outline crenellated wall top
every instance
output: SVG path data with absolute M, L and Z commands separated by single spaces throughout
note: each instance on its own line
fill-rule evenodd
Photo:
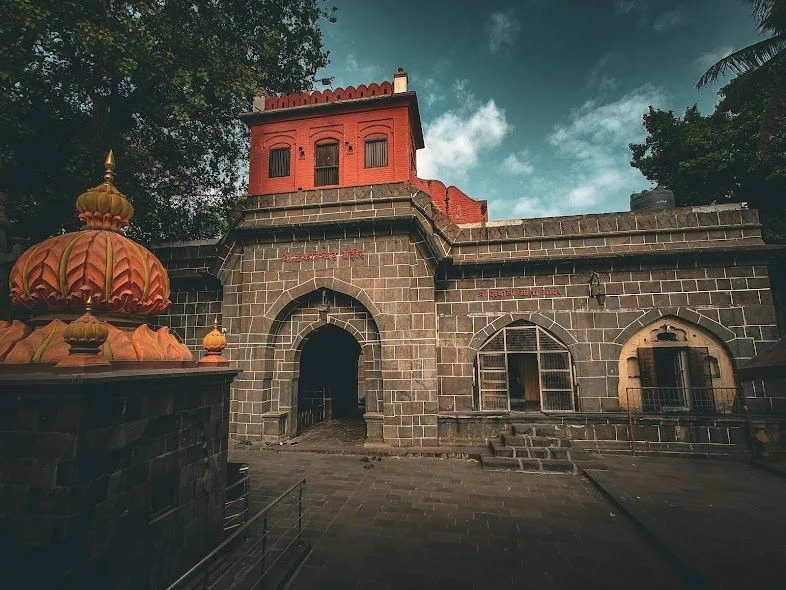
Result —
M 350 86 L 343 88 L 328 89 L 323 91 L 319 90 L 275 97 L 265 97 L 264 106 L 265 111 L 323 104 L 344 101 L 390 96 L 395 93 L 392 82 L 385 81 L 379 84 L 373 83 L 368 85 Z

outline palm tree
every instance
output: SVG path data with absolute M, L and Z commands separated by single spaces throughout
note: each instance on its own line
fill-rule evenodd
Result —
M 739 75 L 732 82 L 722 89 L 723 99 L 718 107 L 720 111 L 727 111 L 738 108 L 740 104 L 749 100 L 764 89 L 769 90 L 769 99 L 763 113 L 759 137 L 759 150 L 763 149 L 769 141 L 786 112 L 786 0 L 744 0 L 753 6 L 753 15 L 758 22 L 758 31 L 769 36 L 763 40 L 743 48 L 721 59 L 707 70 L 697 82 L 697 90 L 714 82 L 729 69 Z

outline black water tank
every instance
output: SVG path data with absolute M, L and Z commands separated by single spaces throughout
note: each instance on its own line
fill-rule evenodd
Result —
M 630 198 L 630 207 L 631 211 L 675 208 L 675 201 L 673 192 L 659 186 L 654 189 L 632 194 Z

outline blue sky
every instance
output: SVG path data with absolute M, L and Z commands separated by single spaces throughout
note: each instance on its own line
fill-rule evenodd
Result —
M 418 176 L 454 184 L 474 197 L 489 200 L 490 220 L 629 210 L 629 195 L 652 185 L 630 164 L 629 143 L 644 140 L 642 116 L 649 105 L 681 113 L 695 102 L 704 114 L 713 110 L 719 85 L 697 91 L 694 84 L 702 72 L 720 57 L 759 39 L 749 5 L 737 0 L 519 0 L 515 1 L 427 0 L 328 0 L 327 5 L 336 5 L 338 22 L 323 27 L 325 45 L 331 54 L 331 64 L 318 75 L 334 77 L 333 87 L 391 80 L 393 71 L 400 65 L 409 72 L 409 88 L 417 92 L 427 148 L 418 152 Z

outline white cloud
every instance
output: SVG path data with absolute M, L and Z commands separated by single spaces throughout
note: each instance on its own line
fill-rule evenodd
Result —
M 651 8 L 645 0 L 617 0 L 615 3 L 615 13 L 623 15 L 628 15 L 636 18 L 638 25 L 643 27 L 650 28 L 658 33 L 667 32 L 681 27 L 688 23 L 689 19 L 683 9 L 679 7 L 653 16 L 651 13 Z
M 620 14 L 625 14 L 629 13 L 638 7 L 641 4 L 635 0 L 617 0 L 615 4 L 615 11 Z
M 446 96 L 439 84 L 434 78 L 427 78 L 419 81 L 417 85 L 417 88 L 419 95 L 422 99 L 425 106 L 428 107 L 432 106 L 437 103 L 445 100 Z
M 354 54 L 348 54 L 345 67 L 348 81 L 346 85 L 351 85 L 356 86 L 362 84 L 369 84 L 375 82 L 382 82 L 386 77 L 382 74 L 382 68 L 376 64 L 361 64 Z
M 681 9 L 678 8 L 673 10 L 663 13 L 658 16 L 653 20 L 652 27 L 656 32 L 667 32 L 684 26 L 688 21 L 687 17 Z
M 503 161 L 501 165 L 501 169 L 509 174 L 516 175 L 531 175 L 534 171 L 534 167 L 529 160 L 529 154 L 527 150 L 523 150 L 516 153 L 510 153 Z
M 513 9 L 491 13 L 486 25 L 486 30 L 488 35 L 489 47 L 492 53 L 495 53 L 505 44 L 512 46 L 516 41 L 521 28 L 519 20 L 515 16 Z
M 693 62 L 696 67 L 703 72 L 718 61 L 734 52 L 734 48 L 730 46 L 724 46 L 701 54 Z
M 595 62 L 586 77 L 585 87 L 590 90 L 596 90 L 602 94 L 615 90 L 619 85 L 619 80 L 606 73 L 611 55 L 605 54 Z
M 642 185 L 643 179 L 639 171 L 629 166 L 630 156 L 628 144 L 642 141 L 646 135 L 641 119 L 649 106 L 664 103 L 664 92 L 648 84 L 626 94 L 613 102 L 588 101 L 571 113 L 567 122 L 555 126 L 548 139 L 558 153 L 567 160 L 563 176 L 559 180 L 548 183 L 548 190 L 559 204 L 561 213 L 584 213 L 594 209 L 609 209 L 601 206 L 611 196 L 625 190 L 632 192 Z
M 417 158 L 418 175 L 422 178 L 435 178 L 441 180 L 447 184 L 459 182 L 466 178 L 466 173 L 477 166 L 481 154 L 498 146 L 511 129 L 503 110 L 498 107 L 493 99 L 489 99 L 485 104 L 479 104 L 472 98 L 460 109 L 447 111 L 425 126 L 424 137 L 426 147 L 418 151 Z M 466 84 L 461 87 L 466 91 Z
M 512 215 L 517 218 L 531 218 L 557 216 L 561 214 L 560 209 L 554 205 L 552 201 L 543 198 L 524 196 L 517 199 L 513 204 L 511 210 Z

